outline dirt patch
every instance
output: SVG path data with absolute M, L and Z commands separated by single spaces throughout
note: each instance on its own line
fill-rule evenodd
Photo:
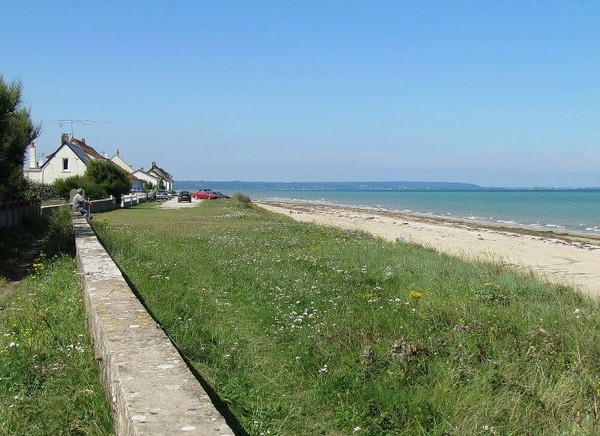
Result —
M 189 202 L 178 202 L 177 196 L 168 200 L 161 202 L 163 203 L 159 206 L 162 208 L 171 209 L 176 209 L 192 207 L 197 206 L 200 202 L 204 201 L 202 200 L 192 199 L 192 201 L 188 203 Z

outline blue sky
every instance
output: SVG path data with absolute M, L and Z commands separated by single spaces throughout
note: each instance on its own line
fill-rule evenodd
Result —
M 600 186 L 600 0 L 493 0 L 355 1 L 351 0 L 159 1 L 0 1 L 4 25 L 0 29 L 0 72 L 6 81 L 22 80 L 25 104 L 44 129 L 37 143 L 39 152 L 47 155 L 58 148 L 61 128 L 112 156 L 120 148 L 122 157 L 135 168 L 148 167 L 153 160 L 180 180 L 316 181 L 349 181 L 386 180 L 471 182 L 486 186 Z M 59 123 L 62 118 L 92 122 Z

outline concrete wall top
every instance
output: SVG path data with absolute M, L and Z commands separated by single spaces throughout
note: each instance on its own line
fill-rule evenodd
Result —
M 162 329 L 154 321 L 130 289 L 118 268 L 101 245 L 86 220 L 75 216 L 73 220 L 79 269 L 84 287 L 87 314 L 94 341 L 96 357 L 101 366 L 103 382 L 110 399 L 115 423 L 116 435 L 166 435 L 183 434 L 210 435 L 230 435 L 234 434 L 205 391 L 196 379 Z

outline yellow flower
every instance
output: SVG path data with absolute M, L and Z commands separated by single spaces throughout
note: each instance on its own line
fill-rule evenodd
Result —
M 409 295 L 410 299 L 417 301 L 422 297 L 422 293 L 417 291 L 411 291 Z

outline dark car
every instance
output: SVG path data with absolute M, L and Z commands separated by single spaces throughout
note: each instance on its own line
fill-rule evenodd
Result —
M 193 200 L 189 191 L 181 191 L 178 195 L 177 201 L 180 202 L 190 202 Z
M 220 198 L 226 199 L 230 198 L 230 197 L 218 191 L 214 191 L 214 192 L 217 196 L 217 198 L 222 199 Z

